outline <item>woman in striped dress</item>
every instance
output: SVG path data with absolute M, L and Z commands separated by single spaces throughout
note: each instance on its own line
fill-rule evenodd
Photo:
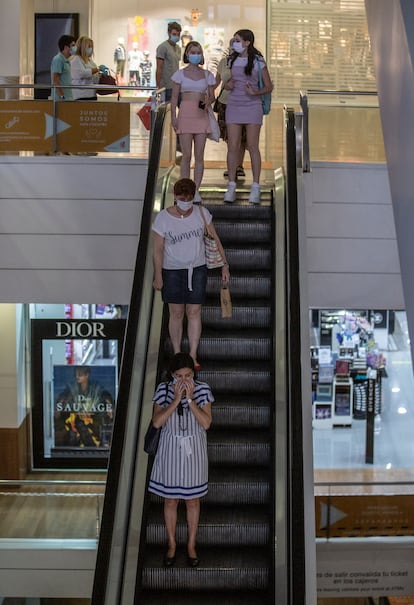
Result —
M 211 424 L 211 405 L 214 400 L 210 387 L 205 383 L 194 380 L 194 359 L 186 353 L 177 353 L 172 360 L 170 368 L 172 380 L 159 384 L 154 395 L 153 425 L 162 428 L 159 445 L 152 469 L 148 490 L 164 498 L 164 517 L 168 541 L 168 548 L 164 558 L 164 566 L 171 567 L 176 561 L 176 541 L 177 507 L 181 499 L 185 501 L 188 527 L 187 554 L 188 565 L 195 568 L 200 564 L 196 551 L 196 540 L 200 510 L 200 498 L 207 494 L 208 484 L 207 431 Z

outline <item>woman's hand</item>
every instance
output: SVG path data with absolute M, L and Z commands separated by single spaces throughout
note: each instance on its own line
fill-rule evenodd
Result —
M 227 90 L 233 90 L 234 86 L 234 83 L 232 78 L 231 78 L 225 83 L 224 88 Z
M 230 274 L 228 265 L 224 265 L 222 268 L 222 282 L 225 283 L 229 283 L 230 279 Z
M 194 390 L 195 386 L 194 380 L 190 379 L 192 380 L 184 381 L 186 396 L 188 399 L 192 399 L 193 397 Z
M 162 276 L 155 276 L 153 282 L 153 286 L 155 290 L 159 291 L 162 289 L 163 285 L 163 281 Z
M 251 96 L 255 96 L 258 94 L 257 90 L 255 90 L 250 82 L 247 82 L 246 85 L 246 93 Z

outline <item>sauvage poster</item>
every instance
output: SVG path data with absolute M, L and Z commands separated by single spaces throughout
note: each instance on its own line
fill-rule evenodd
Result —
M 86 448 L 93 454 L 93 450 L 109 449 L 111 443 L 116 397 L 116 368 L 112 366 L 101 365 L 97 366 L 82 366 L 54 365 L 53 373 L 54 448 L 60 450 L 78 450 Z

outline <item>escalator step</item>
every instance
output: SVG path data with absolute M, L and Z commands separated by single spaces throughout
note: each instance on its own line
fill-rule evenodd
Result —
M 221 308 L 216 300 L 214 304 L 210 304 L 210 299 L 202 308 L 202 321 L 203 329 L 213 327 L 218 330 L 228 329 L 263 328 L 268 328 L 271 321 L 271 309 L 270 304 L 258 301 L 240 301 L 236 299 L 233 303 L 232 308 L 232 317 L 223 319 L 221 316 Z
M 142 578 L 142 585 L 144 589 L 179 590 L 263 590 L 268 587 L 270 562 L 264 550 L 256 547 L 230 548 L 203 548 L 199 553 L 201 562 L 199 567 L 195 569 L 187 567 L 185 551 L 177 552 L 177 560 L 173 568 L 164 568 L 162 560 L 165 547 L 149 546 L 146 550 Z
M 267 193 L 262 193 L 263 197 L 263 203 L 257 206 L 241 201 L 233 204 L 224 204 L 222 200 L 217 200 L 217 193 L 215 200 L 213 196 L 206 198 L 203 204 L 212 213 L 214 222 L 221 220 L 227 220 L 230 222 L 234 222 L 239 220 L 248 221 L 272 221 L 272 209 L 271 204 L 267 201 L 268 197 Z
M 245 402 L 238 399 L 234 402 L 228 397 L 224 399 L 217 397 L 213 407 L 213 429 L 217 427 L 223 427 L 227 430 L 230 428 L 244 427 L 248 426 L 253 429 L 255 428 L 268 427 L 271 416 L 271 406 L 265 401 L 260 401 L 254 402 L 249 400 Z
M 263 243 L 268 244 L 272 241 L 272 224 L 268 221 L 260 222 L 258 221 L 254 222 L 246 221 L 234 223 L 230 222 L 222 222 L 214 220 L 214 225 L 222 243 L 225 249 L 229 243 L 241 243 L 248 247 L 253 244 Z
M 262 468 L 250 468 L 230 469 L 223 467 L 212 467 L 209 472 L 209 490 L 207 495 L 203 499 L 203 503 L 218 504 L 229 506 L 244 505 L 262 505 L 269 502 L 271 490 L 269 482 L 269 474 Z M 157 495 L 150 493 L 150 503 L 159 503 L 163 502 L 162 498 Z
M 204 361 L 200 356 L 200 363 L 202 363 L 202 368 L 198 373 L 198 379 L 208 383 L 217 397 L 219 393 L 252 393 L 256 394 L 258 399 L 262 398 L 264 393 L 269 394 L 272 388 L 272 376 L 270 366 L 264 362 L 255 362 L 245 361 L 240 365 L 234 362 L 232 357 L 230 361 L 226 360 L 220 362 Z
M 178 593 L 154 591 L 149 592 L 143 591 L 139 602 L 143 605 L 217 605 L 270 605 L 271 601 L 266 591 L 260 591 L 258 590 L 241 592 L 235 591 L 225 593 L 216 591 L 206 592 L 203 589 L 201 592 L 193 591 L 187 593 L 183 592 Z
M 270 519 L 263 508 L 255 506 L 235 509 L 231 507 L 208 507 L 203 502 L 201 510 L 200 521 L 197 537 L 197 545 L 202 546 L 227 546 L 248 545 L 255 546 L 267 545 L 269 538 L 269 525 Z M 153 505 L 148 515 L 148 523 L 146 533 L 146 544 L 166 545 L 166 533 L 162 505 Z M 185 516 L 185 505 L 179 505 L 179 511 L 176 536 L 177 542 L 181 547 L 186 544 L 187 536 L 187 526 Z
M 230 289 L 232 300 L 236 298 L 251 299 L 259 298 L 261 299 L 270 297 L 272 292 L 271 283 L 272 278 L 270 273 L 255 274 L 249 275 L 234 272 L 231 274 Z M 221 271 L 211 271 L 208 278 L 206 292 L 208 298 L 215 298 L 219 302 L 221 283 Z
M 273 351 L 271 334 L 267 331 L 251 330 L 224 332 L 216 331 L 216 332 L 204 330 L 200 342 L 198 353 L 199 358 L 205 360 L 211 359 L 216 361 L 228 358 L 229 351 L 231 351 L 233 360 L 266 360 L 270 359 Z
M 213 465 L 229 465 L 246 466 L 250 465 L 261 466 L 269 466 L 271 459 L 271 450 L 269 442 L 269 435 L 259 431 L 245 431 L 234 431 L 230 434 L 225 434 L 224 431 L 212 431 L 208 436 L 208 455 L 210 467 Z
M 249 271 L 270 270 L 272 265 L 272 253 L 270 247 L 266 248 L 263 243 L 261 246 L 238 247 L 228 244 L 230 245 L 225 246 L 226 257 L 231 271 L 238 270 Z

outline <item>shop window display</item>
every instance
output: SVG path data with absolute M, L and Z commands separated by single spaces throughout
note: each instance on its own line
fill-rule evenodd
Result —
M 375 415 L 381 413 L 382 396 L 381 381 L 386 372 L 386 359 L 375 340 L 375 312 L 320 311 L 319 332 L 320 345 L 311 347 L 313 424 L 314 428 L 332 428 L 336 426 L 351 426 L 353 419 L 366 419 L 369 380 L 375 375 L 374 404 Z M 327 383 L 332 387 L 329 392 L 324 387 Z

